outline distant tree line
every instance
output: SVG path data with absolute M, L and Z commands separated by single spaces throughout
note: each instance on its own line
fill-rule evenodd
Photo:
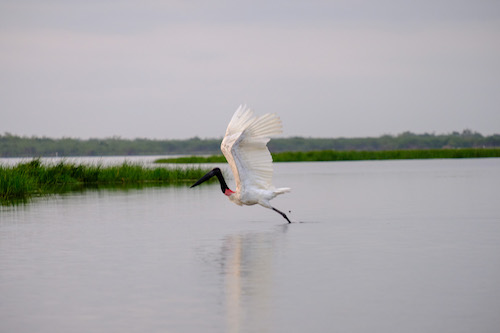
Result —
M 371 137 L 357 138 L 307 138 L 295 137 L 283 139 L 277 138 L 270 141 L 268 145 L 271 151 L 281 152 L 288 151 L 336 150 L 341 151 L 368 151 L 391 150 L 426 149 L 467 148 L 491 148 L 500 147 L 500 134 L 496 134 L 488 136 L 484 136 L 479 133 L 469 130 L 465 130 L 460 133 L 455 131 L 450 134 L 416 134 L 409 132 L 405 132 L 395 136 L 391 135 L 385 135 L 375 138 Z
M 43 137 L 23 137 L 6 133 L 0 136 L 0 157 L 28 157 L 51 156 L 92 156 L 133 155 L 172 155 L 181 154 L 198 155 L 219 154 L 221 138 L 217 139 L 201 139 L 197 137 L 183 140 L 155 140 L 142 138 L 134 139 L 125 139 L 118 137 L 99 139 L 91 139 L 63 138 L 58 139 Z M 389 150 L 421 149 L 462 148 L 487 148 L 500 147 L 500 134 L 485 136 L 470 130 L 465 130 L 461 132 L 454 132 L 450 134 L 416 134 L 409 132 L 405 132 L 398 135 L 384 135 L 380 137 L 350 138 L 306 138 L 302 137 L 276 138 L 270 141 L 268 145 L 272 152 L 329 150 L 348 151 L 366 151 Z

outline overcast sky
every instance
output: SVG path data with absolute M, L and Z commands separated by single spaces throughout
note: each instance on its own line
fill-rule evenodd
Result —
M 284 123 L 284 136 L 339 137 L 379 136 L 407 131 L 445 133 L 470 129 L 486 134 L 500 133 L 500 1 L 472 0 L 386 0 L 296 1 L 292 0 L 214 1 L 116 1 L 0 0 L 0 134 L 7 132 L 17 135 L 59 137 L 189 138 L 193 137 L 214 138 L 223 136 L 228 122 L 239 104 L 246 103 L 259 114 L 277 112 Z

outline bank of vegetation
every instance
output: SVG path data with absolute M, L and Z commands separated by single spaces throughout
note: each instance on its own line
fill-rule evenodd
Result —
M 12 166 L 0 166 L 0 203 L 8 203 L 25 200 L 34 196 L 64 192 L 72 188 L 96 187 L 101 185 L 112 186 L 118 186 L 134 184 L 173 184 L 194 181 L 202 177 L 208 170 L 200 168 L 173 168 L 157 167 L 151 168 L 138 164 L 124 163 L 120 165 L 111 166 L 75 164 L 63 162 L 53 165 L 44 165 L 38 158 L 34 160 Z
M 406 150 L 372 151 L 341 151 L 329 150 L 302 152 L 290 152 L 272 153 L 273 162 L 301 162 L 324 161 L 348 161 L 371 160 L 417 159 L 433 159 L 456 158 L 475 158 L 500 157 L 500 148 L 469 148 L 467 149 L 430 149 L 424 150 L 420 149 Z M 227 161 L 223 155 L 214 155 L 206 157 L 196 156 L 188 156 L 184 157 L 159 159 L 154 162 L 159 163 L 223 163 Z
M 221 138 L 215 139 L 206 139 L 194 138 L 183 140 L 124 139 L 117 137 L 102 139 L 89 139 L 85 140 L 72 138 L 23 137 L 6 133 L 0 136 L 0 157 L 37 157 L 60 156 L 114 156 L 141 155 L 204 155 L 219 154 Z M 305 138 L 301 137 L 275 138 L 269 142 L 269 149 L 274 152 L 301 152 L 330 150 L 341 151 L 375 151 L 456 148 L 500 148 L 500 134 L 484 136 L 479 133 L 468 130 L 446 134 L 416 134 L 409 132 L 402 133 L 398 135 L 386 135 L 374 138 Z

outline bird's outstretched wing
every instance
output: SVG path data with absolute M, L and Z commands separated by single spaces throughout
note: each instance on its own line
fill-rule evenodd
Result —
M 226 133 L 221 145 L 221 149 L 228 162 L 231 167 L 236 183 L 237 191 L 250 187 L 264 189 L 268 189 L 272 188 L 272 179 L 273 171 L 271 155 L 266 145 L 272 135 L 282 134 L 282 124 L 280 118 L 275 114 L 266 114 L 258 117 L 254 116 L 254 112 L 242 104 L 237 110 L 233 116 L 227 128 Z

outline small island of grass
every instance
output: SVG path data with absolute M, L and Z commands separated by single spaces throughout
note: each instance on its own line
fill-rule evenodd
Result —
M 369 151 L 343 151 L 329 150 L 298 152 L 284 152 L 272 153 L 273 162 L 300 162 L 333 161 L 349 161 L 372 160 L 416 159 L 434 159 L 457 158 L 475 158 L 500 157 L 500 148 L 465 148 L 463 149 L 425 149 L 403 150 Z M 158 159 L 154 163 L 225 163 L 226 161 L 223 155 L 214 155 L 209 157 L 195 156 L 190 156 L 174 158 Z
M 158 167 L 150 168 L 142 165 L 125 162 L 120 165 L 111 166 L 75 164 L 63 162 L 53 165 L 44 165 L 38 158 L 28 162 L 18 164 L 14 166 L 0 166 L 0 203 L 7 204 L 17 201 L 23 201 L 33 196 L 63 192 L 68 186 L 89 187 L 101 185 L 148 184 L 172 184 L 197 180 L 209 171 L 202 168 L 172 168 Z

